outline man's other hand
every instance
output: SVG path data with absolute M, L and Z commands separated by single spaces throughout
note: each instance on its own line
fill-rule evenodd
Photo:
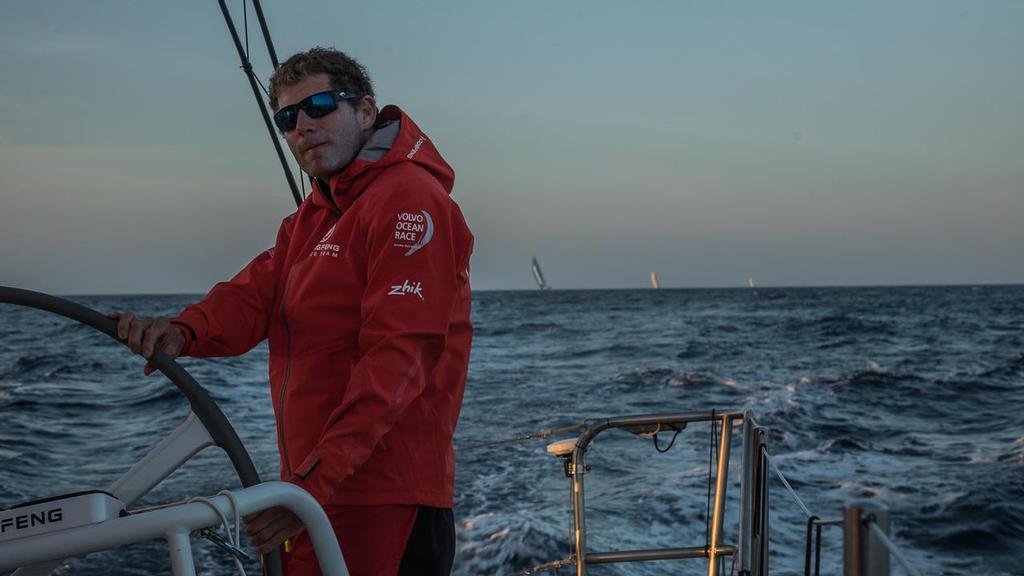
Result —
M 139 354 L 148 359 L 152 356 L 154 350 L 158 349 L 172 359 L 177 358 L 181 353 L 185 344 L 185 338 L 181 328 L 170 323 L 169 319 L 165 317 L 150 318 L 146 317 L 140 318 L 129 312 L 118 312 L 114 311 L 106 316 L 117 320 L 117 337 L 125 342 L 134 353 Z M 148 361 L 144 368 L 144 374 L 148 375 L 156 370 Z
M 301 520 L 288 509 L 281 507 L 273 507 L 245 517 L 247 533 L 253 546 L 261 554 L 265 554 L 277 548 L 286 540 L 299 534 L 303 528 Z

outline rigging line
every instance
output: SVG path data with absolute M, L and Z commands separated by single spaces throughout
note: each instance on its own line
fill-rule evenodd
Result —
M 903 567 L 910 576 L 922 576 L 920 572 L 913 567 L 896 547 L 878 524 L 874 517 L 869 517 L 866 521 L 868 527 L 871 531 L 882 543 Z
M 245 40 L 245 47 L 246 59 L 250 59 L 249 40 L 249 35 L 247 19 L 247 14 L 248 10 L 247 5 L 248 4 L 247 0 L 243 0 L 243 24 Z
M 803 502 L 798 496 L 772 458 L 767 452 L 766 448 L 762 445 L 762 452 L 769 464 L 773 468 L 787 490 L 806 516 L 810 518 L 814 516 Z
M 270 58 L 273 69 L 276 70 L 279 66 L 278 59 L 262 9 L 261 5 L 259 0 L 252 0 L 255 13 L 256 13 Z
M 242 62 L 242 67 L 245 71 L 262 117 L 269 133 L 274 147 L 296 205 L 301 204 L 302 200 L 299 194 L 298 188 L 277 137 L 274 126 L 265 104 L 259 92 L 259 87 L 251 70 L 251 65 L 245 55 L 244 50 L 225 0 L 217 0 L 239 57 Z M 258 0 L 252 0 L 264 29 L 264 35 L 268 42 L 268 50 L 272 48 L 259 5 Z M 272 54 L 272 58 L 276 67 L 276 55 Z
M 263 91 L 263 92 L 267 97 L 269 100 L 269 92 L 268 90 L 263 84 L 260 80 L 258 76 L 256 76 L 253 72 L 253 77 L 259 86 Z M 250 73 L 252 73 L 251 68 L 250 66 Z
M 532 433 L 519 435 L 513 437 L 486 442 L 474 444 L 458 448 L 457 451 L 462 452 L 487 447 L 527 440 L 532 439 L 540 439 L 547 438 L 555 434 L 574 430 L 587 426 L 583 423 L 578 423 Z

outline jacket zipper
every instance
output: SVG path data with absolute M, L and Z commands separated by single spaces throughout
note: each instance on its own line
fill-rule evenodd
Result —
M 292 356 L 291 351 L 292 337 L 287 315 L 287 304 L 295 270 L 289 272 L 289 278 L 283 295 L 280 311 L 280 316 L 285 329 L 286 343 L 286 354 L 287 360 L 285 373 L 278 400 L 277 421 L 278 440 L 281 447 L 282 456 L 288 475 L 292 476 L 292 469 L 286 443 L 285 436 L 284 410 L 286 393 L 290 379 Z M 335 221 L 340 220 L 341 211 L 335 205 Z
M 286 443 L 285 436 L 284 408 L 286 391 L 290 380 L 290 375 L 292 358 L 291 349 L 291 334 L 287 316 L 287 299 L 290 292 L 291 284 L 294 277 L 290 275 L 282 300 L 280 315 L 285 328 L 286 344 L 286 354 L 287 360 L 285 373 L 278 400 L 277 421 L 277 427 L 279 443 L 281 447 L 282 459 L 287 470 L 288 476 L 292 476 L 292 469 Z
M 329 203 L 334 209 L 334 213 L 336 220 L 340 219 L 341 211 L 335 202 L 330 192 L 330 185 L 322 179 L 316 178 L 317 187 L 321 194 Z

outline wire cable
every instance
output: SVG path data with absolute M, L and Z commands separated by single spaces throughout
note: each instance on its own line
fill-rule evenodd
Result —
M 767 452 L 766 448 L 762 447 L 762 453 L 794 500 L 808 519 L 814 516 L 793 489 L 781 471 L 775 463 L 773 459 Z
M 229 491 L 224 491 L 218 492 L 218 496 L 222 495 L 226 497 L 230 503 L 235 521 L 234 526 L 234 535 L 232 535 L 231 523 L 219 507 L 214 504 L 209 498 L 203 497 L 194 497 L 188 500 L 188 503 L 202 503 L 213 509 L 221 519 L 221 525 L 224 530 L 227 542 L 236 548 L 240 548 L 241 543 L 240 538 L 240 510 L 234 495 Z M 241 561 L 235 554 L 230 554 L 241 576 L 247 576 L 243 565 Z
M 471 444 L 467 446 L 457 448 L 458 452 L 473 450 L 532 439 L 540 439 L 547 438 L 555 434 L 574 430 L 582 428 L 587 425 L 583 423 L 573 424 L 532 433 L 519 435 L 513 437 L 486 442 Z
M 913 567 L 909 563 L 899 550 L 895 546 L 875 520 L 873 517 L 869 517 L 866 521 L 868 527 L 871 531 L 896 559 L 900 563 L 910 576 L 922 576 L 920 572 Z

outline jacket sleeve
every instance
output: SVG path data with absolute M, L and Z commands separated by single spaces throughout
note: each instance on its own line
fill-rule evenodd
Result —
M 317 445 L 288 480 L 306 489 L 321 502 L 330 501 L 341 484 L 361 466 L 400 417 L 403 411 L 422 394 L 446 346 L 446 337 L 461 283 L 465 283 L 471 242 L 471 238 L 458 209 L 445 192 L 433 179 L 404 179 L 384 195 L 374 195 L 372 212 L 364 222 L 367 265 L 366 286 L 361 303 L 361 324 L 359 334 L 359 355 L 340 405 L 329 416 Z
M 279 274 L 278 265 L 287 247 L 289 224 L 293 217 L 289 217 L 281 226 L 275 246 L 261 253 L 230 280 L 216 284 L 200 302 L 188 306 L 177 316 L 171 319 L 171 323 L 185 328 L 186 344 L 183 355 L 202 357 L 231 356 L 243 354 L 266 338 Z

